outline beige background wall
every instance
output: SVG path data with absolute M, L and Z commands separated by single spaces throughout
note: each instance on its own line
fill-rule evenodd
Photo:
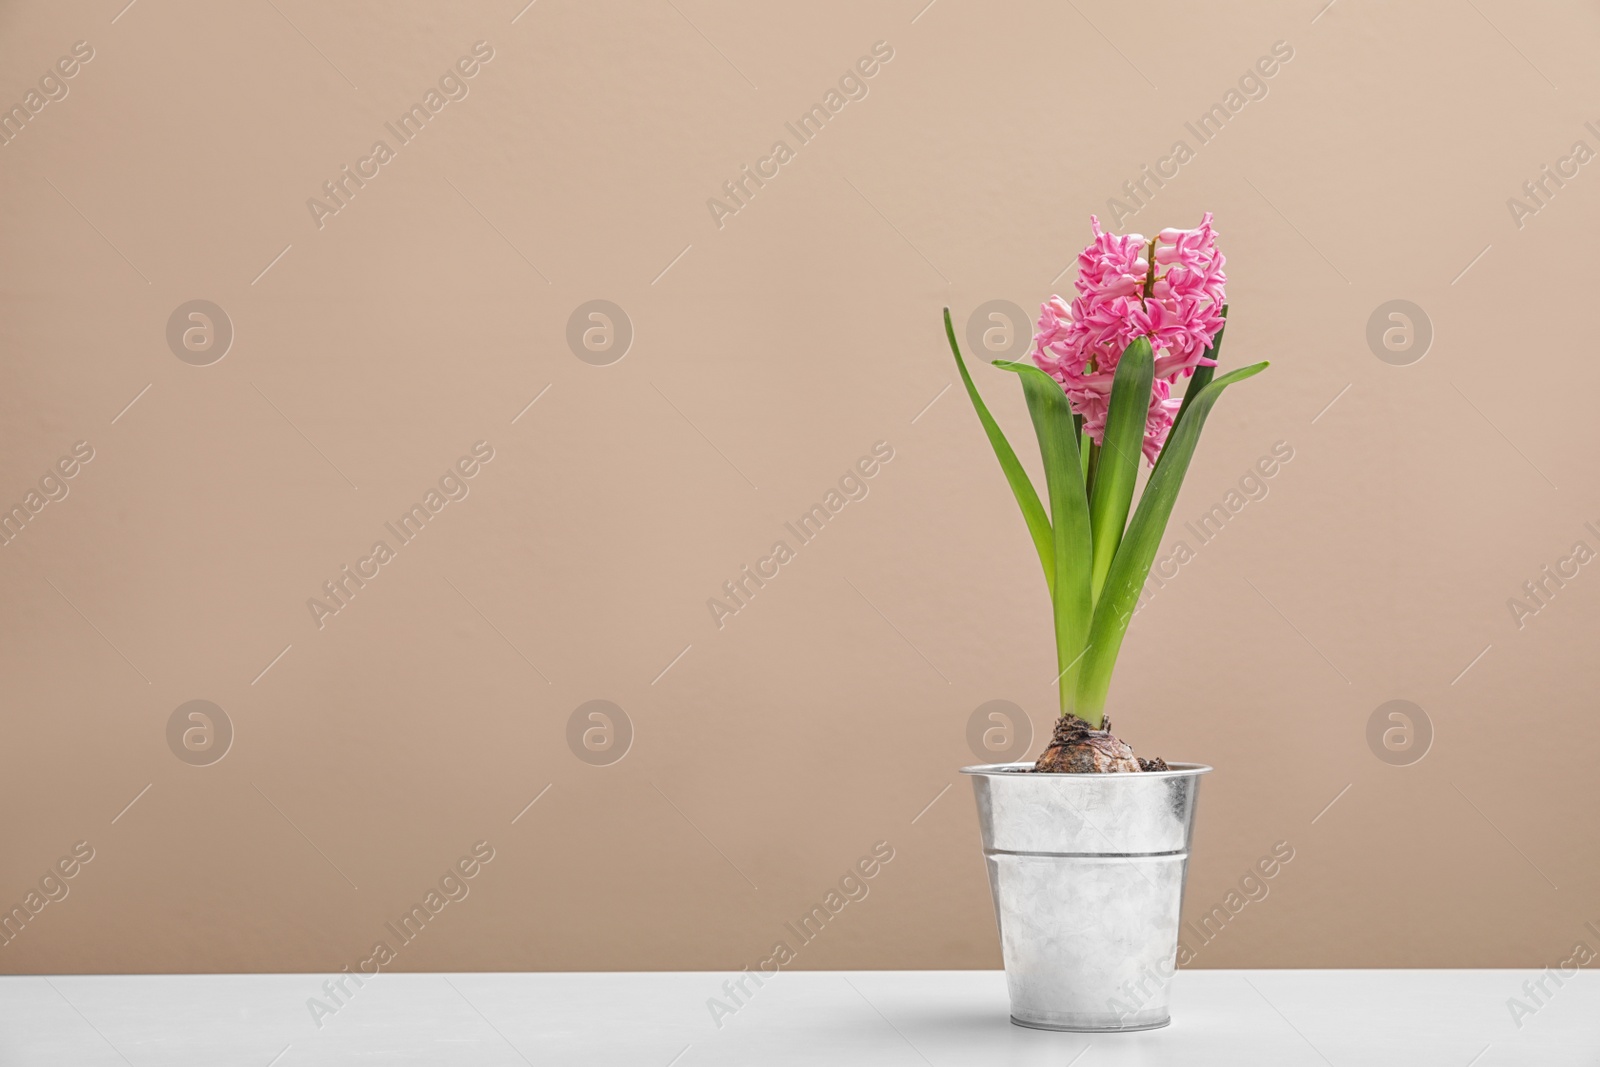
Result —
M 20 904 L 77 841 L 94 854 L 0 953 L 4 972 L 326 970 L 352 965 L 479 840 L 495 855 L 391 966 L 402 969 L 735 969 L 755 961 L 877 841 L 895 856 L 795 963 L 803 967 L 991 967 L 999 958 L 963 766 L 973 709 L 1008 699 L 1049 730 L 1052 674 L 1045 593 L 1027 538 L 942 345 L 938 311 L 1067 292 L 1089 215 L 1160 157 L 1279 40 L 1294 55 L 1124 228 L 1150 231 L 1216 211 L 1232 278 L 1226 362 L 1276 361 L 1219 407 L 1181 500 L 1167 549 L 1280 441 L 1294 456 L 1149 602 L 1133 627 L 1112 697 L 1117 725 L 1143 752 L 1209 762 L 1187 909 L 1198 921 L 1281 841 L 1294 857 L 1196 958 L 1195 966 L 1534 966 L 1560 959 L 1600 916 L 1594 699 L 1600 579 L 1586 566 L 1520 627 L 1506 602 L 1581 540 L 1600 551 L 1590 318 L 1600 180 L 1587 165 L 1518 226 L 1506 201 L 1581 140 L 1597 150 L 1594 5 L 1341 0 L 1238 5 L 909 2 L 751 5 L 709 0 L 349 3 L 99 0 L 0 8 L 0 102 L 18 102 L 80 40 L 94 55 L 1 151 L 0 500 L 9 508 L 81 440 L 94 456 L 0 553 L 5 729 L 0 905 Z M 706 604 L 880 440 L 894 451 L 868 488 L 719 630 Z M 720 229 L 705 205 L 881 41 L 894 51 L 855 100 Z M 480 40 L 494 56 L 338 213 L 315 222 L 306 202 L 371 144 Z M 568 316 L 594 298 L 621 306 L 635 333 L 625 359 L 597 367 L 567 347 Z M 1395 298 L 1419 305 L 1435 335 L 1421 362 L 1391 366 L 1368 348 L 1368 317 Z M 635 735 L 624 759 L 594 767 L 567 745 L 573 709 L 599 698 L 623 708 Z M 196 298 L 219 305 L 236 335 L 220 362 L 187 364 L 167 345 L 167 319 Z M 191 699 L 219 705 L 235 735 L 224 759 L 196 767 L 168 747 L 168 720 Z M 1368 719 L 1395 698 L 1419 705 L 1434 735 L 1425 759 L 1398 767 L 1368 747 Z M 480 440 L 494 455 L 410 545 L 385 531 Z M 306 602 L 382 538 L 396 556 L 320 629 Z M 980 382 L 1020 445 L 1033 449 L 1012 380 L 980 368 Z

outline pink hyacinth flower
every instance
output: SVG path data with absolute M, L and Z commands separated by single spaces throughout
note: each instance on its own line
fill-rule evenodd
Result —
M 1153 466 L 1172 427 L 1181 399 L 1171 397 L 1171 387 L 1198 367 L 1215 363 L 1204 356 L 1222 325 L 1226 278 L 1209 211 L 1194 230 L 1164 229 L 1152 240 L 1135 233 L 1123 236 L 1103 232 L 1097 217 L 1090 216 L 1094 237 L 1078 258 L 1077 294 L 1070 304 L 1054 295 L 1041 306 L 1032 353 L 1034 363 L 1061 384 L 1073 411 L 1084 418 L 1084 429 L 1096 443 L 1102 443 L 1115 370 L 1122 352 L 1138 337 L 1148 338 L 1155 356 L 1155 377 L 1142 452 Z

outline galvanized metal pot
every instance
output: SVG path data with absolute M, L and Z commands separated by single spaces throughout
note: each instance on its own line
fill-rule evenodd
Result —
M 1147 1030 L 1169 1024 L 1168 993 L 1176 959 L 1181 907 L 1200 776 L 1212 768 L 1196 764 L 1175 764 L 1166 772 L 1095 774 L 1028 773 L 1031 763 L 970 766 L 962 771 L 972 776 L 984 851 L 996 909 L 1014 1024 L 1037 1028 L 1079 1031 Z

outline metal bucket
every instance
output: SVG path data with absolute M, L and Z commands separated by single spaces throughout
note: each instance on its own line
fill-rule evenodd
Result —
M 1176 763 L 1166 772 L 1091 774 L 1022 773 L 1031 763 L 967 766 L 961 773 L 972 775 L 984 851 L 995 904 L 1014 1024 L 1035 1028 L 1078 1031 L 1124 1031 L 1157 1028 L 1169 1024 L 1168 994 L 1176 963 L 1181 908 L 1199 780 L 1211 767 Z

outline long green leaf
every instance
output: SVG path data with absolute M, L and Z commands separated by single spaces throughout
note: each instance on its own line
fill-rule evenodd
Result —
M 1101 720 L 1117 656 L 1209 412 L 1227 386 L 1263 371 L 1269 364 L 1262 362 L 1219 377 L 1199 391 L 1174 430 L 1163 458 L 1149 480 L 1115 558 L 1093 616 L 1075 701 L 1078 715 L 1097 727 Z
M 1087 500 L 1080 462 L 1077 427 L 1062 387 L 1036 366 L 999 360 L 994 365 L 1019 374 L 1041 451 L 1050 501 L 1056 570 L 1052 599 L 1057 656 L 1059 694 L 1063 713 L 1071 711 L 1093 608 L 1089 582 L 1089 566 L 1092 540 Z
M 1153 353 L 1147 338 L 1136 338 L 1121 355 L 1113 378 L 1112 391 L 1098 467 L 1089 501 L 1093 546 L 1091 596 L 1098 600 L 1122 538 L 1137 482 L 1153 382 Z
M 1174 426 L 1181 421 L 1194 399 L 1212 380 L 1216 370 L 1215 364 L 1198 366 L 1192 373 L 1178 412 L 1174 420 Z M 1229 305 L 1224 304 L 1220 313 L 1225 322 L 1214 336 L 1203 356 L 1213 361 L 1218 358 L 1225 331 Z M 1165 446 L 1157 459 L 1158 466 L 1166 451 Z M 1169 435 L 1168 446 L 1172 442 Z
M 949 308 L 944 308 L 944 324 L 948 340 L 967 392 L 1020 508 L 1039 557 L 1052 597 L 1055 589 L 1057 567 L 1052 528 L 1041 501 L 1024 468 L 979 394 L 964 362 L 953 328 Z

